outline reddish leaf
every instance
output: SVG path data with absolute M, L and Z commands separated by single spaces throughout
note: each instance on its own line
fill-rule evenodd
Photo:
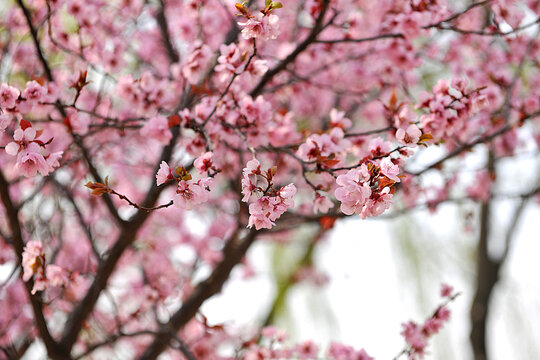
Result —
M 26 130 L 27 128 L 32 127 L 31 123 L 23 119 L 21 119 L 20 124 L 20 126 L 22 130 Z
M 319 223 L 322 229 L 324 230 L 328 230 L 332 228 L 333 228 L 334 224 L 337 219 L 337 217 L 329 216 L 324 216 L 319 219 Z

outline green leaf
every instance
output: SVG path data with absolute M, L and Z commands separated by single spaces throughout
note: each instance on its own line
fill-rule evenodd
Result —
M 281 2 L 272 2 L 271 5 L 272 5 L 272 9 L 276 9 L 284 7 L 283 6 Z

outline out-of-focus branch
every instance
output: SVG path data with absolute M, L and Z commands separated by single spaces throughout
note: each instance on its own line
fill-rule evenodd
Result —
M 11 233 L 12 245 L 16 253 L 19 265 L 22 266 L 22 255 L 24 251 L 24 243 L 21 226 L 18 216 L 20 212 L 12 200 L 9 191 L 9 184 L 2 173 L 0 171 L 0 197 L 4 206 Z M 53 338 L 49 331 L 45 317 L 43 313 L 42 304 L 40 299 L 40 295 L 32 294 L 33 282 L 31 279 L 24 283 L 33 311 L 36 326 L 49 355 L 53 359 L 66 359 L 68 356 Z
M 156 336 L 153 341 L 138 360 L 152 360 L 157 358 L 160 353 L 164 351 L 172 339 L 174 334 L 191 320 L 196 314 L 203 303 L 208 299 L 218 293 L 229 276 L 232 270 L 242 259 L 257 237 L 262 231 L 251 230 L 242 238 L 243 231 L 238 229 L 226 244 L 223 250 L 223 256 L 222 260 L 214 269 L 209 277 L 197 285 L 191 294 L 182 305 L 179 310 L 175 312 L 167 323 L 162 325 L 159 331 L 159 336 Z
M 163 43 L 167 52 L 168 57 L 171 63 L 177 63 L 180 59 L 178 53 L 172 44 L 169 32 L 167 19 L 165 13 L 165 5 L 164 0 L 159 0 L 160 7 L 156 15 L 156 20 L 158 24 L 161 34 Z
M 315 24 L 307 38 L 299 44 L 297 46 L 286 58 L 279 62 L 276 66 L 265 73 L 253 90 L 248 94 L 253 98 L 260 94 L 268 82 L 277 74 L 286 68 L 291 63 L 312 43 L 314 43 L 318 35 L 324 30 L 323 21 L 329 6 L 330 0 L 323 0 L 323 6 L 321 11 L 315 22 Z
M 483 136 L 469 143 L 461 145 L 438 160 L 427 166 L 421 170 L 416 172 L 406 171 L 410 174 L 416 176 L 420 175 L 430 170 L 434 169 L 438 167 L 448 160 L 455 157 L 472 148 L 479 144 L 486 143 L 507 132 L 517 127 L 517 124 L 511 124 L 509 123 L 502 127 L 498 130 L 488 135 Z M 540 115 L 540 112 L 536 112 L 527 116 L 527 117 L 521 120 L 521 122 L 534 118 Z
M 481 205 L 480 218 L 480 229 L 477 252 L 476 291 L 470 311 L 470 317 L 472 326 L 470 336 L 474 357 L 475 360 L 487 360 L 486 341 L 486 334 L 488 310 L 490 298 L 495 285 L 499 277 L 500 262 L 492 260 L 489 255 L 488 249 L 488 245 L 490 237 L 491 205 L 491 200 L 489 199 Z M 494 154 L 490 150 L 488 158 L 487 170 L 491 173 L 495 171 L 495 165 Z

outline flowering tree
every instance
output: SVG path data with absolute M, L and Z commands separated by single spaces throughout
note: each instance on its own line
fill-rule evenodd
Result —
M 14 269 L 0 289 L 0 345 L 6 358 L 19 358 L 36 339 L 41 339 L 51 359 L 76 359 L 113 351 L 128 343 L 133 358 L 154 359 L 164 352 L 171 358 L 205 359 L 235 356 L 245 358 L 316 358 L 323 354 L 313 343 L 287 344 L 283 334 L 269 326 L 249 336 L 224 326 L 209 324 L 199 309 L 204 302 L 220 291 L 235 266 L 250 267 L 244 256 L 255 240 L 291 241 L 298 226 L 316 224 L 320 238 L 330 230 L 335 220 L 344 216 L 383 217 L 426 205 L 433 209 L 459 192 L 482 203 L 482 219 L 488 216 L 498 158 L 512 156 L 525 146 L 540 147 L 540 43 L 538 36 L 540 1 L 487 0 L 462 5 L 442 0 L 380 1 L 295 0 L 235 3 L 215 0 L 104 1 L 96 0 L 5 0 L 1 19 L 0 172 L 0 262 Z M 450 288 L 442 287 L 444 302 L 424 324 L 405 323 L 402 331 L 407 345 L 400 355 L 422 358 L 428 340 L 450 316 L 446 303 L 456 296 Z M 481 221 L 478 279 L 483 280 L 473 307 L 486 305 L 504 257 L 496 261 L 487 257 L 488 221 Z M 447 171 L 446 164 L 479 146 L 485 147 L 489 159 L 470 184 L 462 184 L 459 171 Z M 473 321 L 473 347 L 479 359 L 485 359 L 485 311 Z M 332 343 L 323 355 L 333 359 L 369 359 L 367 352 Z M 445 152 L 437 161 L 425 165 L 415 159 L 433 147 Z M 441 188 L 424 187 L 423 177 L 428 173 L 438 173 L 445 182 Z M 515 195 L 524 202 L 538 193 L 537 186 Z M 193 254 L 189 259 L 177 256 L 178 252 Z M 194 276 L 207 269 L 208 277 Z

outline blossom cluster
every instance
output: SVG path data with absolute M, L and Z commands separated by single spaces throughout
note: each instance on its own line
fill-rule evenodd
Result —
M 55 167 L 59 166 L 59 162 L 62 152 L 58 152 L 50 153 L 46 150 L 46 146 L 52 139 L 45 142 L 39 139 L 41 132 L 36 131 L 28 121 L 22 119 L 20 123 L 20 128 L 16 129 L 13 136 L 14 141 L 7 144 L 5 148 L 6 153 L 16 157 L 15 169 L 23 175 L 27 177 L 35 177 L 38 171 L 43 177 L 53 171 Z
M 163 161 L 156 175 L 156 182 L 158 186 L 166 183 L 170 180 L 175 180 L 177 183 L 176 193 L 174 197 L 174 205 L 179 208 L 186 210 L 191 210 L 197 205 L 208 202 L 210 196 L 210 187 L 213 181 L 212 177 L 204 177 L 197 180 L 194 180 L 184 167 L 180 167 L 175 170 L 178 177 L 174 177 L 171 169 L 167 163 Z M 211 157 L 212 153 L 204 153 L 200 158 L 195 160 L 196 166 L 201 172 L 208 170 L 212 167 Z
M 402 324 L 403 330 L 401 334 L 404 338 L 408 346 L 407 352 L 409 360 L 421 359 L 424 357 L 426 347 L 428 346 L 429 340 L 432 336 L 438 333 L 445 323 L 449 321 L 450 315 L 450 309 L 445 305 L 440 305 L 435 311 L 431 317 L 426 320 L 423 324 L 417 324 L 416 322 L 412 321 Z M 449 302 L 453 300 L 458 294 L 453 294 L 453 288 L 448 285 L 443 284 L 441 288 L 441 296 Z
M 261 340 L 258 345 L 253 341 L 246 342 L 244 346 L 246 347 L 242 358 L 247 360 L 266 359 L 290 359 L 294 358 L 304 360 L 311 360 L 320 359 L 322 351 L 314 342 L 310 340 L 291 345 L 287 343 L 288 336 L 285 331 L 270 326 L 262 329 L 261 334 Z M 364 349 L 357 350 L 350 346 L 332 341 L 324 354 L 323 358 L 331 360 L 373 360 Z
M 33 282 L 32 295 L 39 291 L 44 291 L 48 286 L 57 287 L 66 286 L 70 281 L 68 272 L 58 265 L 45 263 L 45 257 L 41 241 L 37 240 L 32 240 L 27 243 L 22 254 L 23 281 L 29 281 L 33 276 Z
M 278 190 L 273 189 L 273 178 L 277 171 L 276 166 L 266 171 L 262 171 L 260 162 L 254 158 L 248 162 L 243 170 L 242 185 L 242 192 L 243 196 L 242 201 L 248 202 L 253 198 L 259 196 L 256 200 L 249 205 L 249 218 L 248 227 L 254 227 L 258 230 L 264 228 L 269 229 L 276 224 L 273 222 L 277 219 L 290 208 L 294 207 L 294 200 L 292 199 L 296 192 L 296 185 L 290 184 L 282 187 Z

